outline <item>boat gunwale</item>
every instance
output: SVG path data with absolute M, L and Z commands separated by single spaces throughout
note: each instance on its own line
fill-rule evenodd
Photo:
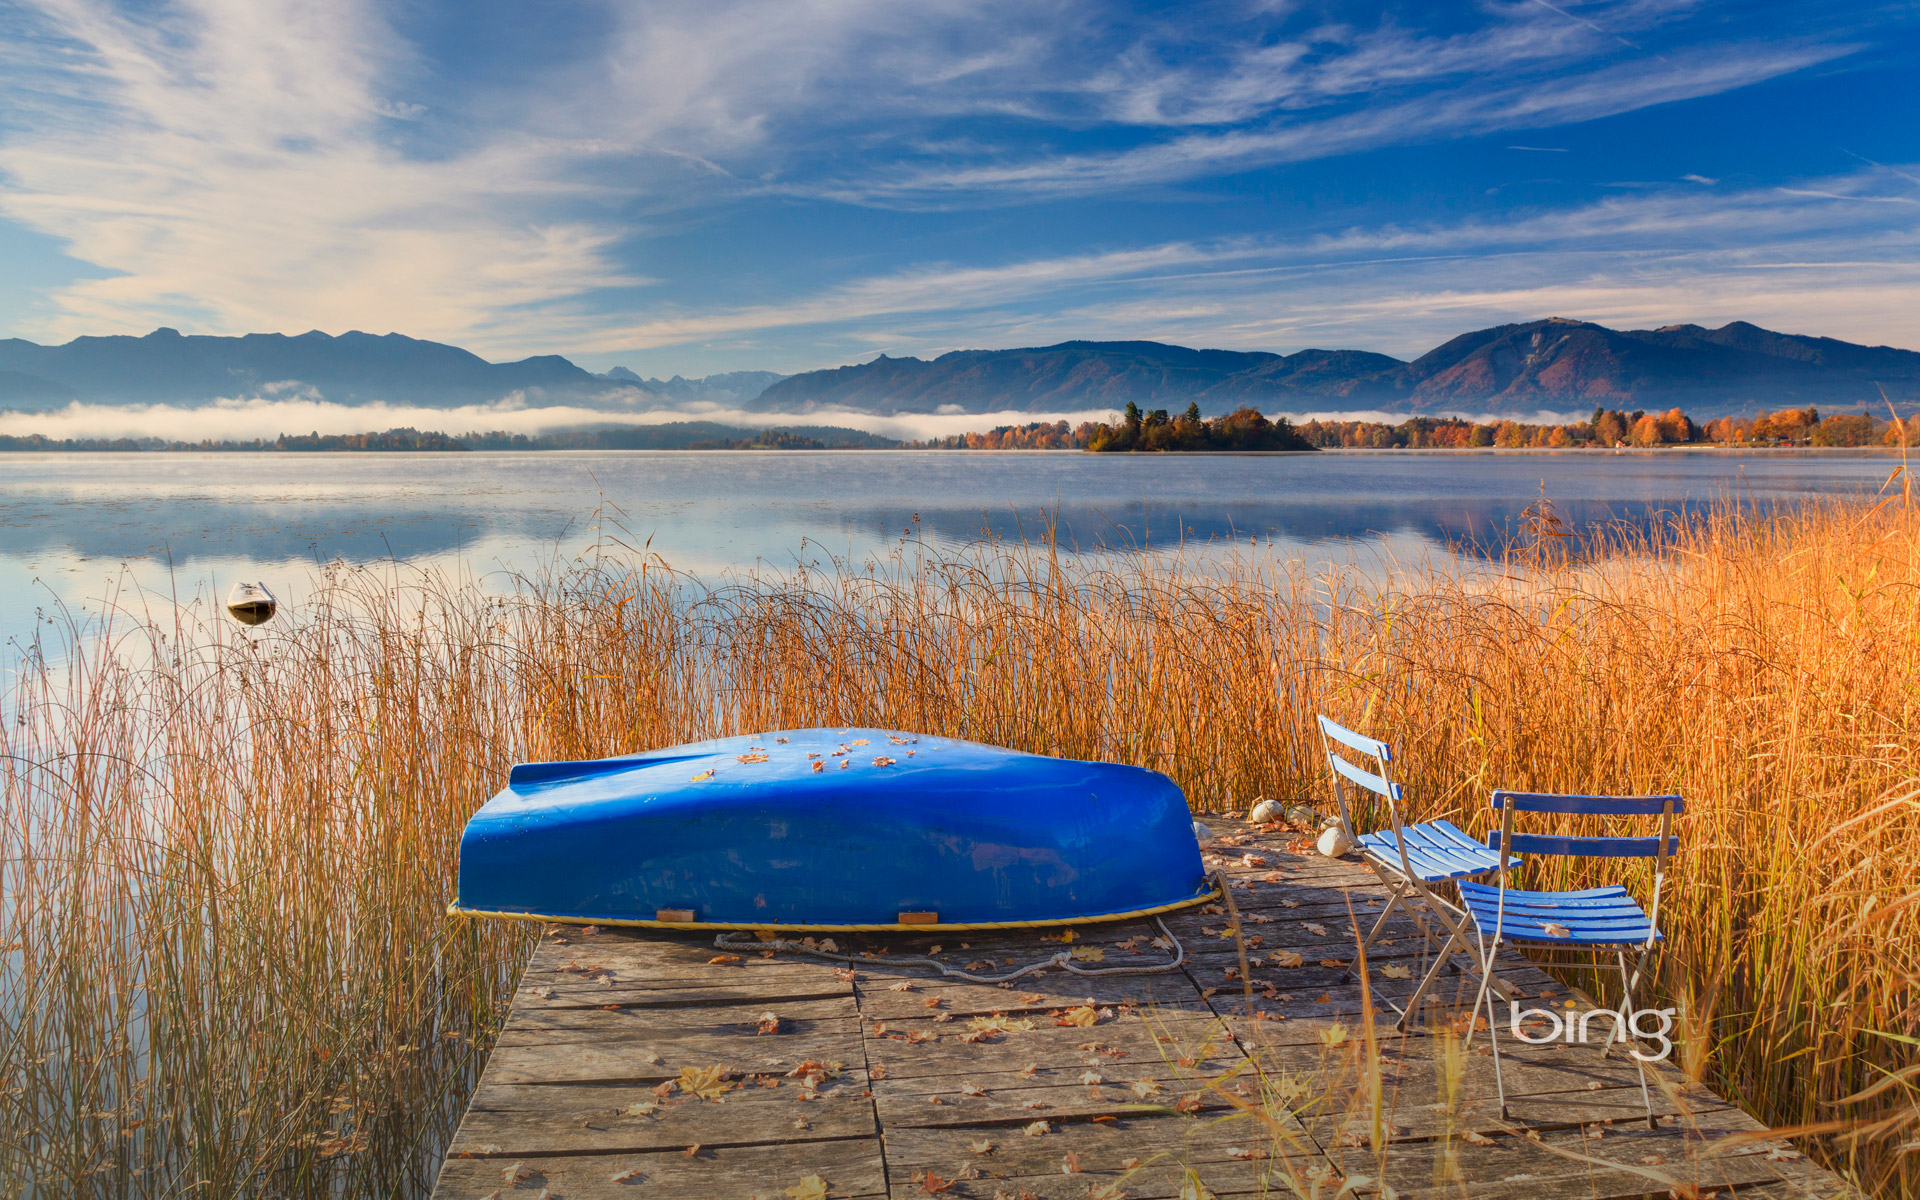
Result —
M 828 923 L 703 921 L 675 922 L 635 918 L 597 917 L 464 908 L 456 902 L 448 904 L 448 916 L 525 920 L 567 924 L 691 931 L 714 931 L 825 932 L 899 932 L 920 933 L 1039 928 L 1107 923 L 1151 917 L 1223 899 L 1225 892 L 1217 882 L 1207 890 L 1180 901 L 1114 913 L 1057 918 L 978 922 L 892 923 Z

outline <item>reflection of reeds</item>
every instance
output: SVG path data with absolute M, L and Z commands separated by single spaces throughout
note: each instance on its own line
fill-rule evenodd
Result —
M 995 546 L 704 587 L 651 566 L 556 569 L 493 599 L 469 585 L 344 571 L 269 626 L 131 623 L 50 666 L 32 664 L 7 700 L 0 756 L 0 1177 L 58 1195 L 240 1194 L 423 1192 L 527 945 L 521 928 L 446 919 L 460 825 L 516 759 L 602 756 L 727 732 L 864 722 L 1164 769 L 1203 805 L 1323 791 L 1311 716 L 1322 710 L 1404 747 L 1402 774 L 1417 811 L 1483 830 L 1488 790 L 1682 791 L 1691 803 L 1665 905 L 1671 943 L 1658 986 L 1683 1011 L 1685 1064 L 1772 1123 L 1853 1122 L 1819 1143 L 1822 1155 L 1873 1188 L 1914 1187 L 1901 1147 L 1915 1137 L 1915 863 L 1919 861 L 1920 517 L 1897 501 L 1878 509 L 1843 503 L 1761 518 L 1722 512 L 1650 545 L 1540 555 L 1508 572 L 1408 572 L 1384 590 L 1350 570 L 1251 560 L 1197 570 L 1146 558 L 1059 562 L 1042 546 Z

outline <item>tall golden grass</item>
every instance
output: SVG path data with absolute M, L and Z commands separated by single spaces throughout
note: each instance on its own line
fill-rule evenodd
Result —
M 1256 795 L 1326 797 L 1313 714 L 1321 710 L 1393 741 L 1413 808 L 1482 832 L 1491 788 L 1685 794 L 1684 852 L 1667 884 L 1659 991 L 1684 1012 L 1683 1065 L 1772 1124 L 1806 1126 L 1815 1153 L 1871 1190 L 1916 1194 L 1916 970 L 1920 851 L 1920 514 L 1900 499 L 1752 515 L 1729 507 L 1648 540 L 1538 538 L 1483 570 L 1436 566 L 1377 573 L 1260 556 L 1060 558 L 1047 546 L 990 544 L 706 585 L 636 556 L 597 552 L 491 593 L 466 580 L 339 568 L 317 582 L 315 599 L 257 631 L 175 609 L 24 664 L 0 728 L 0 1181 L 53 1196 L 424 1194 L 528 946 L 521 928 L 447 919 L 461 824 L 518 759 L 602 756 L 729 732 L 866 722 L 1165 770 L 1201 808 L 1237 807 Z M 1599 877 L 1578 866 L 1532 877 L 1547 886 Z

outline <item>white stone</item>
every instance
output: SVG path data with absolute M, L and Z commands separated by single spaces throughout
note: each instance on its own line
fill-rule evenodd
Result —
M 1264 799 L 1254 805 L 1248 816 L 1250 822 L 1256 824 L 1274 823 L 1283 820 L 1283 807 L 1278 800 Z
M 1353 849 L 1354 843 L 1343 827 L 1334 824 L 1321 832 L 1317 842 L 1317 847 L 1320 853 L 1326 856 L 1335 858 L 1343 856 Z

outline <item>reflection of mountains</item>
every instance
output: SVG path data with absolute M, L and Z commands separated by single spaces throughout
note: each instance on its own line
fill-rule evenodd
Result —
M 155 509 L 121 501 L 85 505 L 50 502 L 11 505 L 0 514 L 0 553 L 23 558 L 55 548 L 92 558 L 164 560 L 182 565 L 209 558 L 267 561 L 416 559 L 473 551 L 481 542 L 527 559 L 588 519 L 559 510 L 442 508 L 411 512 L 357 505 L 254 508 L 222 503 L 174 504 Z M 1518 527 L 1530 499 L 1420 499 L 1395 502 L 1213 502 L 1204 500 L 1039 506 L 917 508 L 920 534 L 935 542 L 960 543 L 983 538 L 1040 542 L 1052 531 L 1064 549 L 1126 551 L 1258 538 L 1297 543 L 1390 536 L 1413 537 L 1476 551 L 1497 545 Z M 830 530 L 853 541 L 857 555 L 901 536 L 914 523 L 915 507 L 868 505 L 820 515 L 817 527 L 781 519 L 757 523 L 749 511 L 715 515 L 723 541 L 745 534 L 740 560 L 791 553 L 805 536 L 817 541 Z M 1620 521 L 1645 522 L 1650 514 L 1695 506 L 1671 503 L 1576 501 L 1558 505 L 1559 515 L 1572 526 Z M 674 519 L 636 513 L 635 528 L 679 525 Z M 685 525 L 654 544 L 672 560 Z
M 1337 504 L 1252 502 L 1227 503 L 1183 502 L 987 509 L 919 509 L 921 534 L 943 541 L 965 541 L 983 538 L 1040 541 L 1051 531 L 1063 548 L 1132 550 L 1258 538 L 1300 543 L 1392 535 L 1417 537 L 1471 552 L 1489 553 L 1515 534 L 1532 499 L 1478 500 L 1424 498 L 1416 501 Z M 1703 509 L 1698 503 L 1584 501 L 1555 505 L 1558 516 L 1572 529 L 1621 522 L 1641 527 L 1658 514 Z M 841 513 L 842 530 L 898 536 L 911 522 L 912 512 L 872 508 Z
M 368 561 L 392 557 L 407 559 L 445 554 L 472 546 L 483 537 L 504 537 L 529 546 L 552 541 L 568 525 L 566 519 L 547 513 L 508 510 L 489 515 L 451 509 L 417 512 L 347 506 L 255 507 L 227 504 L 172 504 L 143 511 L 129 503 L 43 504 L 15 502 L 0 513 L 0 553 L 24 558 L 56 549 L 91 558 L 170 560 L 179 565 L 203 559 Z

